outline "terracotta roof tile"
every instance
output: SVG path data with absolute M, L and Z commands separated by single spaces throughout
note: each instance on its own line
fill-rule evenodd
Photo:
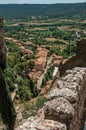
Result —
M 55 54 L 52 55 L 52 56 L 54 60 L 62 60 L 63 58 L 63 56 L 59 56 Z
M 68 59 L 64 59 L 62 63 L 63 64 L 65 64 L 66 63 Z
M 55 66 L 59 66 L 61 62 L 61 60 L 55 60 L 53 64 Z

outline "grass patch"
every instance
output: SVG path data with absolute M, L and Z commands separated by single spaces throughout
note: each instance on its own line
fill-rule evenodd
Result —
M 28 102 L 24 102 L 24 105 L 23 103 L 25 110 L 24 108 L 23 114 L 23 118 L 26 119 L 31 116 L 32 116 L 36 115 L 37 111 L 41 108 L 42 108 L 45 102 L 47 102 L 47 98 L 44 96 L 37 96 L 39 97 L 35 98 Z

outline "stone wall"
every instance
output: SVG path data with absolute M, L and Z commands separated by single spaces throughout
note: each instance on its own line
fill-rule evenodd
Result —
M 58 88 L 55 89 L 50 92 L 49 97 L 48 95 L 50 101 L 49 102 L 46 106 L 45 104 L 46 107 L 45 107 L 48 112 L 48 114 L 46 111 L 45 117 L 51 119 L 53 117 L 55 117 L 55 119 L 61 122 L 66 124 L 68 130 L 83 130 L 82 128 L 83 124 L 83 120 L 85 107 L 86 85 L 86 68 L 83 68 L 80 67 L 76 68 L 72 69 L 74 70 L 66 71 L 66 73 L 67 75 L 57 82 L 57 84 Z M 55 115 L 54 113 L 55 110 Z M 47 108 L 48 106 L 48 110 Z M 53 105 L 50 105 L 51 104 Z
M 65 76 L 60 79 L 61 80 L 57 81 L 57 86 L 49 92 L 48 97 L 48 102 L 45 103 L 43 108 L 42 109 L 38 111 L 37 115 L 35 117 L 31 117 L 24 121 L 23 119 L 18 126 L 14 129 L 17 130 L 54 130 L 83 130 L 82 125 L 83 127 L 83 121 L 85 106 L 86 82 L 86 68 L 77 67 L 71 70 L 67 70 Z M 18 121 L 17 122 L 18 124 Z

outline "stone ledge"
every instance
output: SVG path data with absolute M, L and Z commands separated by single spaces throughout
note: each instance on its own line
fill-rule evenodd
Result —
M 46 103 L 44 108 L 45 112 L 45 118 L 48 119 L 52 119 L 56 121 L 56 120 L 60 122 L 65 123 L 68 129 L 71 130 L 81 130 L 83 117 L 84 109 L 85 100 L 86 84 L 86 68 L 77 67 L 71 70 L 67 70 L 66 72 L 66 75 L 60 79 L 57 83 L 56 89 L 54 89 L 49 93 L 48 98 L 50 101 L 47 103 Z M 79 124 L 79 127 L 76 125 Z
M 85 105 L 86 91 L 86 68 L 77 67 L 71 70 L 67 70 L 66 72 L 66 75 L 60 79 L 57 83 L 56 89 L 51 90 L 48 96 L 49 101 L 45 103 L 43 108 L 39 110 L 36 116 L 35 117 L 31 117 L 26 120 L 26 121 L 21 123 L 15 130 L 80 130 L 82 129 L 83 121 L 84 107 L 85 109 L 84 103 Z

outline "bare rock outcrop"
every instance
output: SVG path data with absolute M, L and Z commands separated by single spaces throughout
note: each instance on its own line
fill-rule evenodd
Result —
M 72 57 L 63 64 L 60 68 L 61 75 L 62 75 L 66 72 L 64 71 L 71 69 L 75 67 L 86 67 L 86 39 L 83 39 L 79 41 L 77 45 L 77 50 L 76 55 Z
M 54 89 L 49 93 L 48 98 L 49 100 L 56 99 L 58 97 L 62 97 L 66 99 L 71 103 L 73 103 L 77 101 L 78 97 L 77 92 L 75 92 L 72 90 L 68 88 L 63 88 L 61 89 L 57 88 L 55 89 Z
M 83 125 L 83 117 L 85 106 L 86 90 L 86 68 L 77 67 L 72 70 L 68 70 L 66 73 L 66 75 L 60 79 L 57 83 L 57 87 L 59 88 L 54 89 L 49 93 L 48 98 L 50 101 L 47 103 L 46 103 L 44 108 L 45 112 L 45 118 L 48 119 L 49 119 L 65 123 L 67 125 L 67 129 L 70 130 L 81 130 Z
M 45 108 L 44 106 L 45 118 L 50 119 L 51 119 L 64 123 L 68 122 L 68 121 L 74 117 L 74 109 L 70 103 L 64 98 L 63 97 L 59 97 L 57 98 L 52 100 L 46 103 Z
M 30 117 L 28 120 L 16 128 L 15 130 L 67 130 L 66 127 L 66 125 L 52 120 L 47 120 L 36 117 Z

